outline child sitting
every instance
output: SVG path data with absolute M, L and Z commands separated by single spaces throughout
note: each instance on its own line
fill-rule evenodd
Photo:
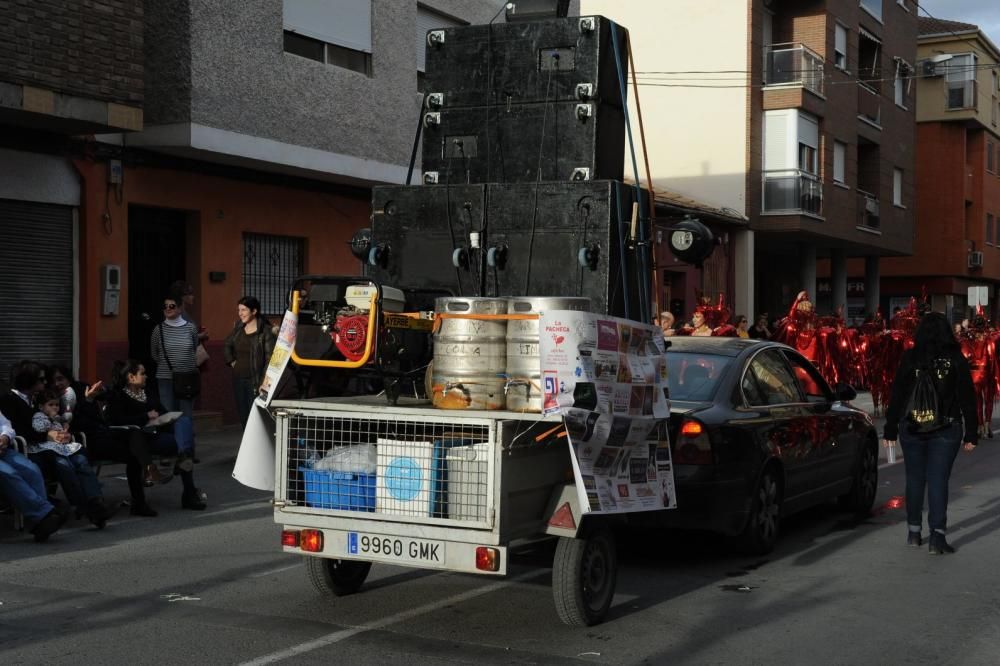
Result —
M 61 409 L 60 395 L 52 390 L 41 392 L 37 405 L 39 411 L 34 414 L 32 424 L 34 430 L 47 436 L 47 440 L 29 445 L 29 457 L 45 472 L 58 480 L 71 504 L 76 507 L 78 514 L 85 514 L 92 523 L 101 530 L 114 513 L 104 505 L 101 486 L 85 455 L 81 451 L 81 444 L 74 442 L 60 415 Z

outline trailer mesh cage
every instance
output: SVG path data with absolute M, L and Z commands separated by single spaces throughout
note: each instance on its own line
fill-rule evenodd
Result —
M 285 504 L 311 508 L 419 518 L 480 523 L 486 523 L 491 506 L 492 448 L 494 429 L 487 422 L 444 416 L 438 420 L 405 418 L 398 416 L 368 417 L 342 412 L 331 414 L 289 414 L 285 422 L 286 471 Z

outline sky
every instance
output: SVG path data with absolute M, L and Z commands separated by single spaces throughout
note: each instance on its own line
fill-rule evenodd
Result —
M 930 15 L 936 18 L 959 21 L 978 25 L 994 44 L 1000 45 L 1000 1 L 996 0 L 918 0 L 922 9 L 919 15 L 924 16 Z

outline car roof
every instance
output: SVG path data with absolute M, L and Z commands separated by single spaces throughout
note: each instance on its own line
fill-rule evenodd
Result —
M 776 346 L 776 344 L 766 340 L 750 339 L 735 337 L 673 336 L 665 339 L 670 343 L 667 351 L 691 353 L 711 354 L 735 357 L 753 347 Z

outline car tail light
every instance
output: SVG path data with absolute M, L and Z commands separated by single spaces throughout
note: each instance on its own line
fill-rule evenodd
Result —
M 323 548 L 323 532 L 319 530 L 306 529 L 308 530 L 302 530 L 300 539 L 302 550 L 308 552 L 322 552 Z
M 299 530 L 283 530 L 281 536 L 281 542 L 283 547 L 289 547 L 298 548 L 300 544 L 300 534 Z
M 498 548 L 480 546 L 476 548 L 476 567 L 478 570 L 492 572 L 498 571 L 500 566 L 500 556 Z
M 674 446 L 674 463 L 679 464 L 709 464 L 713 462 L 710 442 L 708 434 L 703 424 L 696 420 L 686 419 L 678 430 L 678 436 Z

